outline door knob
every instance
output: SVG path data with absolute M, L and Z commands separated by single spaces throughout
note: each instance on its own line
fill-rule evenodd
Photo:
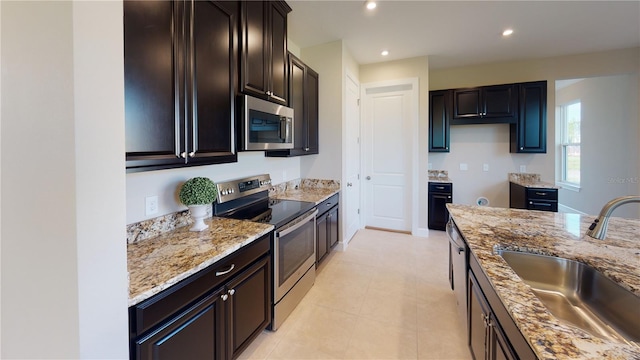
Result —
M 352 183 L 351 182 L 347 182 L 346 186 L 347 184 L 347 187 L 351 187 L 352 185 Z
M 371 177 L 370 176 L 366 176 L 366 180 L 371 180 Z

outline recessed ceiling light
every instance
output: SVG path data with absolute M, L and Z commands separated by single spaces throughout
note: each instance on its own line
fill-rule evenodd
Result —
M 382 56 L 385 56 L 389 55 L 389 51 L 385 50 L 384 49 L 381 53 Z
M 376 2 L 372 1 L 371 2 L 370 0 L 365 2 L 366 4 L 366 8 L 370 10 L 371 10 L 375 9 L 377 5 Z
M 504 36 L 508 36 L 512 35 L 514 31 L 512 30 L 514 29 L 507 29 L 503 31 L 502 35 Z

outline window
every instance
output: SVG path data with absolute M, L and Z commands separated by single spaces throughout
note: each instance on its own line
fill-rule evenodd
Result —
M 581 105 L 580 100 L 560 106 L 562 166 L 562 182 L 578 186 L 580 185 L 580 158 L 581 148 L 580 144 L 581 110 Z

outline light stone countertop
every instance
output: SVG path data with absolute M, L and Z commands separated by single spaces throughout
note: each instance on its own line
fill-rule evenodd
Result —
M 538 188 L 555 189 L 559 189 L 560 187 L 554 184 L 546 182 L 540 180 L 540 174 L 516 173 L 509 173 L 509 181 L 527 188 Z
M 493 255 L 493 246 L 497 244 L 503 249 L 535 253 L 566 258 L 588 264 L 640 297 L 640 220 L 611 218 L 607 238 L 603 241 L 583 236 L 595 216 L 514 209 L 508 209 L 447 204 L 450 214 L 510 315 L 539 358 L 546 359 L 640 359 L 640 343 L 625 344 L 602 339 L 562 322 L 553 316 L 531 290 L 499 255 Z
M 133 306 L 207 267 L 244 246 L 253 242 L 274 229 L 274 225 L 215 217 L 205 220 L 210 227 L 202 232 L 192 232 L 188 230 L 190 226 L 184 226 L 154 238 L 139 241 L 127 245 L 127 256 L 129 279 L 129 299 L 128 306 Z
M 340 185 L 338 182 L 329 180 L 305 179 L 281 184 L 275 185 L 270 193 L 270 197 L 283 200 L 291 200 L 312 202 L 318 205 L 340 191 Z

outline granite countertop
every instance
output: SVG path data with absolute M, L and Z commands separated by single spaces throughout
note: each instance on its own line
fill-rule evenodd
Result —
M 501 257 L 493 254 L 493 246 L 497 244 L 503 249 L 529 252 L 567 258 L 588 264 L 640 297 L 640 220 L 611 218 L 605 241 L 583 236 L 594 217 L 575 214 L 557 213 L 448 204 L 449 211 L 456 224 L 512 318 L 539 358 L 546 359 L 640 359 L 640 343 L 625 344 L 596 337 L 582 330 L 562 322 L 553 316 L 542 303 Z
M 340 191 L 340 186 L 337 182 L 329 180 L 317 180 L 303 179 L 301 182 L 300 180 L 274 186 L 270 194 L 270 197 L 283 200 L 293 200 L 311 202 L 315 203 L 317 205 Z
M 509 173 L 509 181 L 516 184 L 529 188 L 538 188 L 555 189 L 559 189 L 560 187 L 554 184 L 546 182 L 540 180 L 540 174 L 515 173 Z
M 430 182 L 447 183 L 452 183 L 452 181 L 448 176 L 448 171 L 444 170 L 428 170 L 428 181 Z
M 429 177 L 428 180 L 429 182 L 442 183 L 452 183 L 452 181 L 450 178 L 446 177 Z
M 214 217 L 204 221 L 210 226 L 202 232 L 190 232 L 187 225 L 153 238 L 127 244 L 127 264 L 129 276 L 129 300 L 128 305 L 132 306 L 141 302 L 212 264 L 273 230 L 272 225 L 246 221 Z

